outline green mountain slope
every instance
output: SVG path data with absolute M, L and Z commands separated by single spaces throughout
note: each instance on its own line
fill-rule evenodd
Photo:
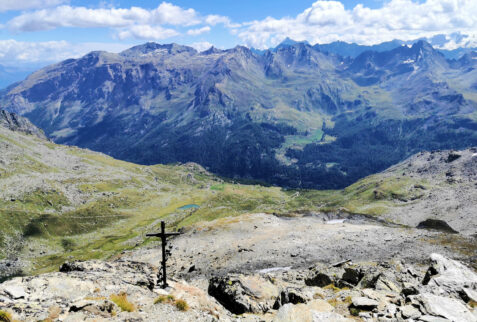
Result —
M 144 166 L 117 160 L 103 154 L 83 149 L 55 144 L 43 138 L 28 134 L 35 131 L 33 125 L 9 128 L 0 124 L 0 277 L 13 274 L 39 272 L 53 269 L 69 258 L 83 259 L 112 257 L 124 250 L 139 247 L 149 242 L 144 234 L 158 229 L 159 221 L 166 220 L 169 229 L 184 227 L 199 221 L 207 221 L 222 217 L 259 212 L 287 216 L 297 213 L 326 213 L 336 216 L 358 213 L 379 217 L 391 222 L 414 226 L 420 221 L 429 218 L 445 219 L 455 229 L 467 235 L 475 233 L 474 207 L 477 202 L 475 193 L 477 149 L 455 152 L 445 151 L 419 154 L 381 173 L 363 179 L 343 190 L 286 190 L 282 188 L 240 184 L 225 181 L 211 174 L 196 164 Z M 16 117 L 20 123 L 25 119 L 9 114 L 8 118 Z

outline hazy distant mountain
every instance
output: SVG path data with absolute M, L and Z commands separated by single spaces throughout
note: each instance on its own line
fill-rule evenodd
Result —
M 79 59 L 71 59 L 38 71 L 22 82 L 8 88 L 0 99 L 1 106 L 26 116 L 56 142 L 76 145 L 107 153 L 117 158 L 146 164 L 194 161 L 221 175 L 291 186 L 329 188 L 342 187 L 372 173 L 380 171 L 418 151 L 448 148 L 463 148 L 477 144 L 477 83 L 476 60 L 473 53 L 451 62 L 424 41 L 387 50 L 364 51 L 354 58 L 347 58 L 306 43 L 290 41 L 260 54 L 241 46 L 227 50 L 212 49 L 202 52 L 175 44 L 164 45 L 149 43 L 134 47 L 118 54 L 93 52 Z
M 7 87 L 7 86 L 24 79 L 30 74 L 39 68 L 37 67 L 24 67 L 20 68 L 10 67 L 0 65 L 0 89 Z

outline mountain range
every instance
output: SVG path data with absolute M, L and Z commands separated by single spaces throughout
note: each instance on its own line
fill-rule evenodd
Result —
M 241 46 L 226 50 L 211 48 L 201 53 L 190 47 L 173 44 L 146 43 L 116 54 L 104 52 L 92 52 L 78 59 L 70 59 L 35 72 L 26 79 L 7 88 L 0 93 L 0 107 L 27 117 L 57 143 L 79 146 L 106 153 L 116 158 L 143 164 L 197 162 L 216 174 L 242 180 L 263 182 L 289 187 L 316 188 L 342 188 L 367 175 L 381 171 L 419 151 L 441 149 L 461 149 L 477 144 L 477 52 L 470 52 L 457 59 L 450 60 L 424 40 L 382 51 L 368 50 L 354 56 L 344 57 L 316 45 L 290 41 L 260 54 Z

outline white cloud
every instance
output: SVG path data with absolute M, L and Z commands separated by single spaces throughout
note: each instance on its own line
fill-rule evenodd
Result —
M 187 31 L 188 36 L 189 35 L 196 36 L 205 33 L 209 32 L 212 29 L 208 26 L 206 26 L 201 28 L 195 29 L 191 29 Z
M 41 8 L 50 7 L 69 2 L 69 0 L 0 0 L 0 12 L 18 10 L 24 10 Z
M 189 45 L 190 46 L 194 48 L 198 51 L 201 52 L 211 48 L 214 45 L 208 42 L 196 42 Z
M 198 24 L 202 21 L 194 9 L 185 9 L 163 1 L 157 8 L 150 10 L 138 7 L 132 7 L 128 9 L 116 8 L 104 8 L 92 9 L 84 7 L 74 7 L 66 5 L 60 6 L 55 8 L 45 9 L 24 13 L 10 20 L 7 25 L 10 30 L 16 32 L 47 30 L 54 29 L 60 27 L 77 27 L 84 28 L 107 27 L 117 28 L 118 27 L 130 27 L 138 25 L 148 25 L 153 26 L 160 25 L 189 26 Z
M 232 22 L 229 17 L 218 15 L 209 15 L 205 17 L 205 23 L 209 25 L 214 26 L 218 24 L 223 24 L 225 27 L 230 28 L 237 28 L 241 26 L 241 24 L 233 23 Z
M 0 40 L 0 64 L 10 66 L 17 66 L 18 64 L 45 63 L 51 63 L 70 58 L 78 58 L 91 51 L 96 50 L 103 50 L 111 52 L 119 52 L 132 46 L 130 44 L 108 43 L 97 43 L 93 42 L 87 43 L 70 43 L 66 41 L 29 42 L 21 42 L 13 39 L 7 40 Z
M 422 37 L 431 37 L 437 34 L 449 35 L 458 32 L 469 35 L 469 39 L 475 39 L 477 34 L 477 0 L 427 0 L 423 2 L 415 0 L 391 0 L 385 3 L 381 8 L 373 9 L 365 7 L 361 4 L 356 5 L 353 9 L 346 9 L 341 2 L 318 0 L 311 6 L 295 17 L 278 18 L 268 17 L 262 20 L 249 22 L 234 31 L 246 44 L 259 48 L 266 48 L 277 44 L 287 36 L 297 40 L 307 40 L 312 43 L 326 43 L 339 40 L 364 44 L 373 44 L 394 39 L 410 40 Z
M 138 25 L 133 26 L 128 28 L 117 33 L 117 38 L 121 39 L 121 40 L 129 38 L 144 39 L 151 39 L 158 40 L 165 39 L 179 35 L 180 33 L 174 29 L 170 29 L 164 28 L 160 26 Z

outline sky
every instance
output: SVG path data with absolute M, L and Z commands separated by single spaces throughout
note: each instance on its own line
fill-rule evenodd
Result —
M 460 47 L 477 47 L 477 0 L 275 0 L 140 0 L 0 0 L 0 65 L 18 66 L 56 62 L 68 58 L 75 58 L 94 50 L 117 52 L 138 44 L 150 41 L 189 45 L 199 50 L 205 50 L 213 46 L 224 49 L 242 45 L 262 49 L 273 47 L 288 37 L 298 41 L 305 40 L 311 43 L 329 43 L 337 40 L 369 45 L 395 39 L 406 40 L 444 35 L 442 47 L 448 49 Z

